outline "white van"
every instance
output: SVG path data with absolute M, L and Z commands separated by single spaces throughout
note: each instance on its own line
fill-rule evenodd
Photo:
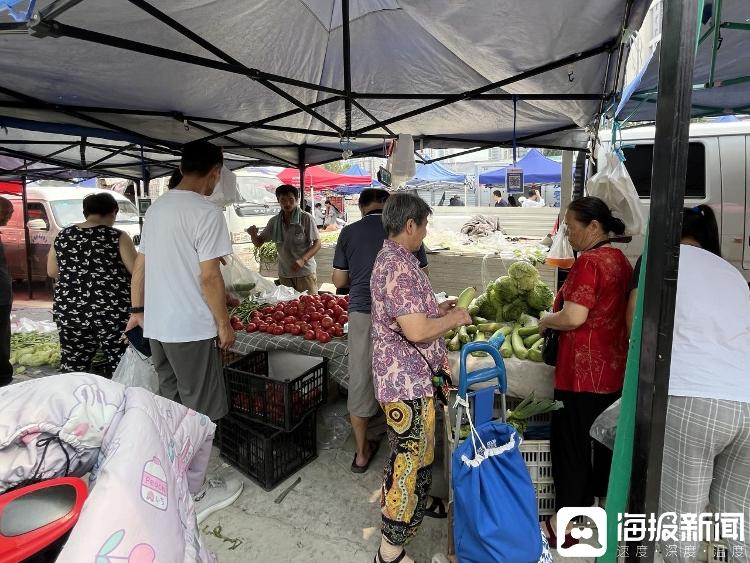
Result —
M 746 279 L 750 280 L 750 212 L 748 208 L 750 197 L 750 121 L 719 123 L 694 123 L 690 124 L 689 149 L 687 164 L 685 206 L 690 207 L 702 204 L 710 205 L 716 214 L 722 242 L 722 256 L 740 270 Z M 649 212 L 651 185 L 652 157 L 655 127 L 636 127 L 622 130 L 622 148 L 626 158 L 625 163 L 643 204 L 646 217 Z M 643 251 L 643 237 L 634 237 L 633 242 L 622 248 L 632 261 Z M 611 135 L 603 131 L 600 138 L 609 139 Z
M 274 193 L 267 188 L 276 188 L 281 183 L 277 178 L 264 175 L 248 173 L 244 175 L 237 174 L 237 186 L 243 201 L 239 203 L 230 205 L 225 208 L 225 216 L 231 237 L 233 245 L 251 245 L 251 238 L 245 231 L 252 225 L 258 226 L 261 231 L 272 216 L 277 215 L 281 210 Z M 243 249 L 235 249 L 241 252 Z
M 84 221 L 82 202 L 86 196 L 98 193 L 109 193 L 117 200 L 119 211 L 114 227 L 127 233 L 132 238 L 140 234 L 139 216 L 136 207 L 124 196 L 115 192 L 93 188 L 72 187 L 68 184 L 38 186 L 31 184 L 27 189 L 27 197 L 32 260 L 32 276 L 34 280 L 44 281 L 47 277 L 47 255 L 56 236 L 65 227 Z M 27 276 L 27 269 L 22 202 L 21 196 L 8 195 L 4 196 L 13 203 L 14 210 L 12 218 L 5 227 L 0 227 L 0 231 L 10 273 L 12 280 L 25 280 Z

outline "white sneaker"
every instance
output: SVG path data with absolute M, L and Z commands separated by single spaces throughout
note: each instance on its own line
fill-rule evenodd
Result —
M 194 497 L 195 507 L 197 519 L 197 523 L 201 524 L 207 517 L 215 512 L 230 506 L 241 495 L 243 488 L 243 482 L 236 478 L 232 478 L 226 479 L 222 477 L 215 477 L 206 480 L 201 490 Z

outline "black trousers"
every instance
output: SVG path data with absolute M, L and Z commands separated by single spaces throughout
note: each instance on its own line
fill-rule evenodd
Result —
M 10 318 L 12 307 L 12 304 L 0 306 L 0 387 L 11 383 L 13 375 L 13 367 L 10 363 L 11 344 L 10 341 L 11 337 Z
M 612 451 L 591 438 L 589 432 L 593 423 L 598 416 L 620 397 L 621 393 L 601 394 L 555 390 L 554 398 L 565 403 L 563 408 L 552 413 L 551 439 L 552 471 L 555 485 L 556 503 L 556 510 L 566 507 L 587 507 L 592 505 L 595 497 L 606 497 L 612 456 Z

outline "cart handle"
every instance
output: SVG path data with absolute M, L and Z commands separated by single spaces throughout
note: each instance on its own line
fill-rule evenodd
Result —
M 458 395 L 466 399 L 467 391 L 469 386 L 496 378 L 498 379 L 498 388 L 501 394 L 507 393 L 507 382 L 506 371 L 504 361 L 497 348 L 485 342 L 472 342 L 463 346 L 460 353 L 459 384 Z M 488 353 L 495 360 L 495 366 L 472 371 L 471 373 L 467 373 L 467 356 L 472 352 L 479 352 L 479 351 Z

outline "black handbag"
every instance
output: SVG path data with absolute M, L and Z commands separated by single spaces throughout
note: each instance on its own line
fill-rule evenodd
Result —
M 542 358 L 545 364 L 552 366 L 556 366 L 559 344 L 559 338 L 560 334 L 559 330 L 549 329 L 544 334 L 544 343 L 542 353 Z M 560 304 L 560 310 L 563 306 L 563 300 L 561 297 Z

